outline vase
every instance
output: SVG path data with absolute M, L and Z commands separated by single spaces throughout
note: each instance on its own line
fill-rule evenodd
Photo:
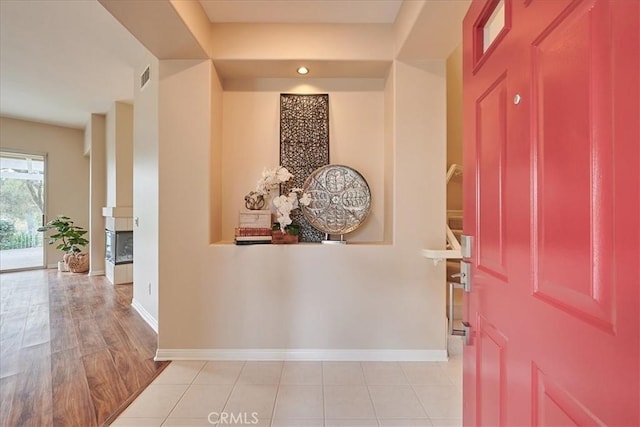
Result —
M 66 271 L 69 271 L 75 273 L 83 273 L 89 271 L 89 255 L 85 253 L 68 253 L 63 256 L 63 261 L 66 267 Z
M 245 196 L 245 207 L 249 210 L 260 210 L 264 208 L 266 202 L 263 194 L 258 193 L 253 191 Z
M 58 271 L 61 272 L 69 272 L 69 268 L 67 264 L 63 261 L 58 261 L 57 265 L 58 267 Z

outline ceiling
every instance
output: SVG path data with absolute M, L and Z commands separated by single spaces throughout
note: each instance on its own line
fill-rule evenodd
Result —
M 133 68 L 148 51 L 96 0 L 75 1 L 55 0 L 0 0 L 0 115 L 84 129 L 91 113 L 106 113 L 114 101 L 128 101 L 133 99 Z M 328 23 L 393 23 L 403 0 L 200 0 L 211 22 Z
M 97 1 L 14 1 L 0 0 L 0 115 L 80 128 L 84 127 L 92 113 L 105 113 L 114 101 L 127 101 L 133 98 L 133 66 L 146 51 Z
M 394 23 L 403 0 L 199 0 L 212 23 L 317 23 L 340 24 L 365 24 L 369 23 L 388 24 Z

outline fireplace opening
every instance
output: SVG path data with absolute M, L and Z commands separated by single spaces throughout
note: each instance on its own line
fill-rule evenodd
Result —
M 105 248 L 106 260 L 116 265 L 122 264 L 133 263 L 133 231 L 116 231 L 106 230 L 106 246 Z

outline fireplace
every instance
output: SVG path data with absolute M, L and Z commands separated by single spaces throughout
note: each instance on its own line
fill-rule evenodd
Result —
M 105 248 L 106 260 L 116 265 L 133 263 L 133 231 L 118 231 L 106 230 L 106 246 Z

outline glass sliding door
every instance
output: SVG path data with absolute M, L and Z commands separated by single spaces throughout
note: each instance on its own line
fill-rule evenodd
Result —
M 0 155 L 0 271 L 44 268 L 45 264 L 43 241 L 43 233 L 38 232 L 37 228 L 42 225 L 45 202 L 45 157 L 41 155 L 28 154 L 2 151 Z

